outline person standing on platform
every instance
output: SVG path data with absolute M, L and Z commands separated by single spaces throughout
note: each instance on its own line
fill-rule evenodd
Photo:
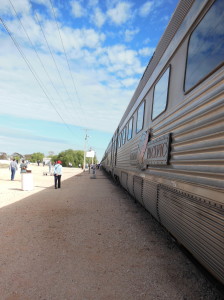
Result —
M 21 172 L 19 173 L 26 173 L 27 167 L 27 165 L 23 159 L 21 165 L 20 163 Z
M 60 188 L 61 188 L 61 184 L 62 168 L 62 163 L 59 159 L 59 162 L 58 160 L 54 167 L 54 177 L 55 189 Z
M 10 163 L 9 169 L 11 170 L 11 180 L 14 180 L 15 175 L 16 171 L 18 168 L 17 164 L 15 160 L 15 158 L 13 158 L 13 159 Z

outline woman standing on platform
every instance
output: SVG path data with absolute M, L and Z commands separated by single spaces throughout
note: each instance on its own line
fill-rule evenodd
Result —
M 59 162 L 58 160 L 54 167 L 54 177 L 55 189 L 60 188 L 61 188 L 61 184 L 62 168 L 62 163 L 59 159 Z
M 23 159 L 21 165 L 20 163 L 21 172 L 19 173 L 26 173 L 27 167 L 27 165 Z

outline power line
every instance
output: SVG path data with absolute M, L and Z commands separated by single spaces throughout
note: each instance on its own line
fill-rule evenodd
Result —
M 58 74 L 62 83 L 67 94 L 72 104 L 73 108 L 75 108 L 69 94 L 65 84 L 63 80 L 57 64 L 51 49 L 48 42 L 42 26 L 40 21 L 36 13 L 35 12 L 35 17 L 43 35 L 45 41 L 51 56 L 56 68 Z M 79 117 L 79 114 L 78 115 Z
M 3 19 L 0 16 L 0 21 L 1 21 L 5 29 L 9 35 L 17 49 L 21 55 L 23 59 L 27 65 L 29 69 L 33 75 L 40 87 L 49 101 L 53 108 L 56 112 L 66 127 L 73 133 L 68 125 L 64 120 L 58 111 L 53 104 L 51 100 L 47 94 L 41 81 L 38 77 L 34 70 L 33 70 L 31 65 L 30 63 L 23 52 L 19 45 L 16 41 L 12 34 L 5 23 Z
M 22 27 L 31 45 L 35 52 L 38 59 L 46 74 L 48 78 L 56 92 L 59 96 L 62 101 L 63 105 L 64 105 L 65 109 L 67 109 L 65 104 L 64 101 L 60 95 L 60 94 L 53 83 L 53 82 L 50 77 L 40 57 L 38 53 L 29 36 L 24 26 L 23 25 L 22 21 L 21 21 L 15 8 L 11 1 L 12 0 L 9 0 L 10 3 L 14 11 L 16 16 L 20 23 L 20 24 Z
M 56 17 L 55 11 L 53 7 L 52 0 L 49 0 L 51 5 L 52 10 L 54 17 L 56 23 L 60 38 L 61 42 L 64 52 L 64 53 L 67 63 L 71 78 L 73 83 L 74 89 L 76 93 L 79 104 L 80 107 L 83 112 L 82 107 L 80 101 L 80 100 L 76 87 L 73 76 L 71 70 L 71 69 L 67 55 L 65 49 L 64 45 L 60 31 Z

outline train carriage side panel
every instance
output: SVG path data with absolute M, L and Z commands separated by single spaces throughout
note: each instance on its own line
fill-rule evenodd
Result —
M 224 133 L 224 42 L 224 4 L 223 0 L 203 1 L 196 0 L 188 2 L 181 0 L 165 33 L 154 56 L 147 67 L 142 79 L 119 125 L 120 133 L 130 118 L 134 117 L 134 130 L 133 138 L 122 145 L 117 152 L 117 163 L 114 171 L 122 178 L 122 185 L 162 224 L 220 281 L 224 284 Z M 143 129 L 136 134 L 137 111 L 143 101 L 145 101 L 145 117 Z M 162 86 L 168 86 L 164 90 L 168 96 L 168 103 L 162 102 L 162 109 L 153 102 Z M 158 107 L 158 113 L 155 112 Z

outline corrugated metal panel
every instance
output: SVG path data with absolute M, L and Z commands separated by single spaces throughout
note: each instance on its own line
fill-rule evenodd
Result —
M 129 141 L 124 145 L 120 148 L 118 149 L 117 162 L 116 167 L 126 169 L 130 168 L 130 156 L 131 150 L 136 149 L 137 149 L 139 141 L 139 137 L 135 137 L 135 138 Z
M 120 182 L 122 186 L 126 189 L 127 189 L 127 185 L 128 175 L 126 172 L 121 172 L 121 177 Z
M 127 185 L 128 187 L 128 192 L 134 197 L 135 197 L 134 193 L 133 182 L 133 177 L 129 172 L 128 177 Z
M 155 122 L 152 130 L 154 138 L 170 132 L 172 132 L 171 155 L 170 164 L 167 168 L 155 167 L 149 167 L 151 174 L 182 180 L 194 182 L 194 183 L 208 185 L 219 188 L 224 188 L 224 114 L 223 87 L 224 81 L 220 80 L 223 78 L 210 80 L 209 84 L 204 85 L 200 88 L 200 92 L 194 100 L 194 94 L 189 96 L 183 107 L 175 110 L 175 112 L 169 112 L 166 118 Z
M 187 193 L 161 185 L 159 186 L 158 201 L 158 207 L 161 222 L 173 235 L 181 243 L 215 276 L 222 282 L 224 282 L 224 209 L 221 205 L 218 207 L 208 199 L 205 199 L 197 197 L 192 194 Z
M 144 207 L 159 221 L 158 210 L 157 203 L 158 205 L 157 198 L 157 190 L 158 184 L 145 180 L 144 179 L 143 186 L 143 199 Z
M 134 195 L 137 201 L 138 201 L 143 205 L 142 193 L 143 187 L 143 179 L 141 177 L 137 176 L 133 176 L 133 187 Z

